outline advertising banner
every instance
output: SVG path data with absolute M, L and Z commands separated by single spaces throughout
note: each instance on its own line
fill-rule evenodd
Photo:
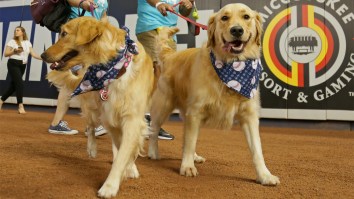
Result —
M 262 60 L 264 69 L 261 75 L 260 85 L 262 106 L 262 117 L 277 118 L 308 119 L 317 119 L 354 120 L 354 0 L 310 0 L 304 1 L 290 0 L 248 1 L 242 0 L 237 2 L 246 4 L 258 11 L 262 18 L 264 31 L 262 45 L 263 56 Z M 222 6 L 236 1 L 224 0 Z

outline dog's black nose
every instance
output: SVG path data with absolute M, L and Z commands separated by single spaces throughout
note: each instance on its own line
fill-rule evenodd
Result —
M 46 53 L 42 53 L 41 56 L 42 60 L 46 60 L 47 58 L 47 57 Z
M 244 31 L 242 27 L 240 26 L 235 26 L 231 28 L 230 31 L 231 35 L 232 35 L 236 37 L 241 37 L 243 35 Z

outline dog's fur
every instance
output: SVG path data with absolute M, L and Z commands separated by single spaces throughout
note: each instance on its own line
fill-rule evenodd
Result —
M 101 121 L 104 127 L 111 135 L 112 141 L 118 150 L 114 155 L 114 158 L 111 171 L 105 182 L 98 192 L 99 197 L 109 198 L 116 195 L 122 180 L 126 177 L 137 178 L 139 174 L 134 162 L 138 155 L 141 151 L 144 137 L 144 133 L 147 133 L 147 125 L 144 118 L 144 114 L 149 108 L 149 101 L 152 95 L 154 85 L 154 72 L 151 59 L 145 52 L 143 47 L 138 42 L 139 54 L 134 56 L 133 60 L 125 73 L 119 78 L 110 83 L 108 87 L 108 101 L 100 101 L 98 91 L 89 92 L 78 96 L 80 100 L 83 115 L 87 122 L 89 134 L 88 139 L 88 149 L 90 156 L 95 156 L 96 152 L 96 146 L 94 133 L 94 129 Z M 106 63 L 117 55 L 117 51 L 120 47 L 125 45 L 125 38 L 126 32 L 109 24 L 105 19 L 104 22 L 98 21 L 91 17 L 81 17 L 72 20 L 62 26 L 59 40 L 42 54 L 42 58 L 47 62 L 51 63 L 58 62 L 69 52 L 73 50 L 78 51 L 78 55 L 72 58 L 64 64 L 60 71 L 53 71 L 48 74 L 48 79 L 56 85 L 71 92 L 76 88 L 82 78 L 84 72 L 88 66 L 100 63 Z M 78 76 L 72 75 L 69 69 L 77 64 L 85 66 Z
M 149 141 L 149 158 L 158 159 L 157 133 L 164 121 L 175 108 L 179 109 L 181 115 L 184 120 L 184 140 L 183 157 L 180 171 L 180 175 L 191 176 L 196 176 L 198 173 L 193 161 L 200 127 L 202 125 L 227 129 L 231 128 L 235 119 L 239 121 L 247 139 L 257 174 L 257 182 L 266 185 L 275 185 L 279 183 L 279 179 L 270 173 L 265 164 L 262 152 L 259 131 L 259 115 L 260 105 L 259 92 L 254 98 L 248 99 L 233 91 L 221 82 L 211 64 L 209 53 L 213 51 L 217 59 L 227 63 L 233 60 L 257 59 L 261 56 L 260 49 L 262 29 L 262 23 L 260 15 L 243 4 L 229 4 L 210 17 L 208 24 L 208 39 L 207 44 L 201 48 L 196 48 L 175 52 L 165 43 L 178 29 L 172 28 L 161 31 L 160 40 L 161 51 L 160 57 L 162 72 L 158 82 L 157 90 L 153 94 L 151 114 L 152 120 L 151 128 L 152 134 Z M 242 50 L 230 48 L 230 41 L 241 40 L 244 46 Z M 231 34 L 231 27 L 242 27 L 244 31 L 242 35 L 237 37 Z

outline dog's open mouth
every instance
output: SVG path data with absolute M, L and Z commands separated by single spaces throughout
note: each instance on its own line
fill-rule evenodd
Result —
M 78 55 L 78 51 L 74 50 L 72 50 L 70 51 L 62 57 L 62 59 L 58 61 L 51 64 L 50 68 L 53 70 L 58 70 L 62 69 L 65 65 L 67 61 L 74 57 Z
M 224 45 L 223 48 L 226 52 L 229 52 L 234 54 L 238 54 L 242 53 L 244 49 L 251 37 L 251 34 L 247 40 L 248 41 L 243 41 L 239 39 L 237 39 L 233 41 L 229 42 L 227 41 L 223 38 Z

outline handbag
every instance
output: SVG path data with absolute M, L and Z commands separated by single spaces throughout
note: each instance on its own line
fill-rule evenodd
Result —
M 30 6 L 31 10 L 31 14 L 35 22 L 40 25 L 45 27 L 54 32 L 60 32 L 60 29 L 61 25 L 67 22 L 69 18 L 70 12 L 71 14 L 71 9 L 66 0 L 32 0 Z

